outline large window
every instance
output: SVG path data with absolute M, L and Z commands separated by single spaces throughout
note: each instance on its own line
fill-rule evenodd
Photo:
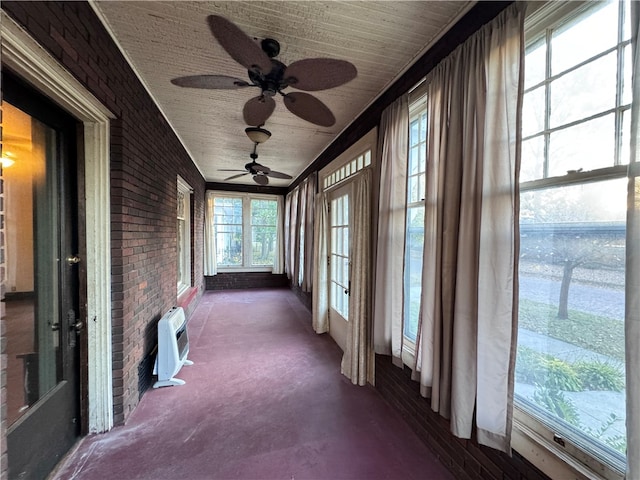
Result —
M 278 213 L 277 199 L 273 196 L 241 194 L 221 194 L 214 197 L 213 221 L 216 249 L 216 262 L 219 270 L 240 268 L 258 270 L 273 267 L 275 256 L 277 252 L 277 235 Z
M 600 3 L 553 2 L 528 18 L 526 50 L 520 209 L 521 246 L 519 272 L 519 325 L 515 391 L 517 408 L 534 419 L 530 423 L 547 432 L 566 453 L 592 465 L 594 457 L 603 465 L 619 471 L 624 468 L 626 444 L 625 417 L 624 315 L 625 262 L 626 164 L 629 160 L 631 61 L 629 2 Z
M 191 286 L 191 218 L 191 188 L 182 178 L 178 177 L 177 184 L 177 246 L 178 250 L 177 255 L 177 291 L 179 295 Z
M 409 143 L 407 181 L 407 201 L 404 272 L 404 336 L 412 342 L 416 341 L 422 284 L 422 275 L 424 232 L 425 197 L 426 175 L 427 112 L 423 101 L 412 105 L 409 127 Z

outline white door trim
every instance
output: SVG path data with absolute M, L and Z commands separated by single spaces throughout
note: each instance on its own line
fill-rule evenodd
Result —
M 26 32 L 2 10 L 0 20 L 2 27 L 1 31 L 2 63 L 78 119 L 84 123 L 86 230 L 87 309 L 88 361 L 88 423 L 91 434 L 109 430 L 113 425 L 111 307 L 110 209 L 109 130 L 110 118 L 116 117 L 107 109 Z

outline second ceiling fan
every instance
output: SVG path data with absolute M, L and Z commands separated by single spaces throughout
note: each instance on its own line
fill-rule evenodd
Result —
M 251 126 L 262 126 L 272 114 L 276 106 L 274 98 L 278 94 L 282 96 L 285 107 L 293 114 L 316 125 L 328 127 L 335 123 L 335 118 L 332 112 L 322 101 L 304 91 L 317 91 L 333 88 L 349 82 L 357 76 L 356 67 L 348 61 L 328 58 L 311 58 L 296 61 L 287 66 L 274 58 L 279 54 L 280 46 L 277 41 L 269 38 L 263 39 L 259 45 L 236 25 L 222 16 L 211 15 L 206 18 L 212 34 L 231 57 L 247 69 L 249 81 L 225 75 L 197 75 L 174 78 L 170 81 L 177 86 L 206 89 L 236 89 L 250 87 L 257 87 L 261 89 L 261 94 L 247 101 L 243 109 L 243 116 L 246 123 Z M 286 93 L 282 91 L 289 87 L 303 91 Z

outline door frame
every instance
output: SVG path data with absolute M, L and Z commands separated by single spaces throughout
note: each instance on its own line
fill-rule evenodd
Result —
M 84 348 L 86 358 L 81 358 L 81 390 L 88 404 L 83 412 L 83 432 L 97 433 L 109 430 L 113 425 L 112 357 L 111 330 L 110 186 L 109 122 L 116 117 L 107 109 L 10 17 L 2 10 L 0 20 L 2 27 L 0 34 L 2 53 L 2 63 L 83 123 L 84 139 L 82 147 L 84 152 L 85 218 L 85 243 L 88 254 L 85 263 L 87 282 L 86 288 L 87 342 Z M 2 434 L 3 444 L 6 434 L 5 430 Z

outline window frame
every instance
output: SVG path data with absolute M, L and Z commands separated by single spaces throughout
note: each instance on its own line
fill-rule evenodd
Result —
M 631 104 L 622 104 L 622 83 L 620 79 L 621 63 L 618 59 L 616 75 L 616 103 L 613 109 L 575 120 L 559 127 L 549 128 L 549 104 L 545 109 L 544 130 L 522 138 L 522 142 L 540 135 L 544 136 L 544 158 L 542 178 L 520 182 L 520 194 L 555 187 L 566 187 L 627 177 L 628 162 L 623 165 L 621 158 L 623 151 L 623 128 L 622 115 L 630 110 Z M 524 401 L 519 400 L 514 396 L 513 431 L 512 444 L 513 448 L 549 476 L 561 478 L 571 477 L 600 478 L 615 480 L 624 478 L 624 464 L 620 464 L 613 458 L 599 458 L 589 452 L 589 448 L 563 436 L 562 432 L 548 424 L 533 412 L 526 411 L 528 407 L 534 409 Z M 613 112 L 615 116 L 615 140 L 613 165 L 587 171 L 569 170 L 565 175 L 549 176 L 549 136 L 551 132 L 585 122 Z M 589 2 L 571 2 L 559 4 L 552 1 L 550 4 L 538 4 L 533 6 L 534 10 L 529 12 L 525 21 L 526 47 L 542 40 L 549 42 L 552 29 L 568 22 L 592 8 L 593 4 Z M 549 103 L 548 89 L 550 83 L 592 61 L 614 51 L 621 52 L 629 42 L 622 40 L 619 32 L 616 46 L 592 56 L 559 74 L 551 75 L 548 57 L 546 63 L 545 80 L 525 88 L 525 94 L 544 85 L 547 90 L 546 98 Z M 622 25 L 619 18 L 618 25 Z
M 279 199 L 279 195 L 225 191 L 213 191 L 213 201 L 215 206 L 215 198 L 233 198 L 242 200 L 242 261 L 242 265 L 233 266 L 231 265 L 217 265 L 217 270 L 219 273 L 250 272 L 273 272 L 273 265 L 252 265 L 253 257 L 252 239 L 253 235 L 251 213 L 251 200 L 267 200 L 275 202 L 277 207 Z M 212 225 L 212 231 L 215 231 L 215 216 L 211 219 Z M 277 242 L 273 256 L 277 257 L 279 249 Z M 277 216 L 275 226 L 277 232 L 279 220 Z M 282 241 L 282 235 L 278 236 L 276 232 L 277 237 L 277 241 Z M 274 264 L 277 259 L 274 257 Z M 217 255 L 216 251 L 213 255 Z
M 177 225 L 176 223 L 177 232 L 177 296 L 179 296 L 192 287 L 192 275 L 191 260 L 192 256 L 191 211 L 191 198 L 193 191 L 192 187 L 181 177 L 177 175 Z M 178 222 L 182 222 L 183 235 L 181 239 Z M 180 215 L 180 203 L 182 199 L 182 219 Z

